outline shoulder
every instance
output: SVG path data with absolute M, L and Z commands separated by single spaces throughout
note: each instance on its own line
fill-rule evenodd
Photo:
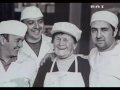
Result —
M 77 57 L 84 59 L 88 59 L 88 56 L 90 55 L 80 54 L 76 54 L 76 58 Z
M 89 56 L 93 54 L 95 54 L 99 51 L 98 50 L 95 46 L 95 48 L 91 49 Z
M 45 68 L 51 69 L 50 68 L 53 62 L 50 58 L 47 58 L 43 64 L 44 65 L 40 65 L 40 68 L 46 69 Z
M 79 57 L 77 54 L 76 58 L 77 56 L 78 63 L 82 65 L 83 67 L 84 64 L 88 64 L 88 56 L 84 57 L 82 55 L 82 58 L 79 54 Z M 87 58 L 86 59 L 86 57 L 87 57 Z
M 46 42 L 51 42 L 52 39 L 50 39 L 52 38 L 47 36 L 43 34 L 42 35 L 42 39 L 48 41 Z

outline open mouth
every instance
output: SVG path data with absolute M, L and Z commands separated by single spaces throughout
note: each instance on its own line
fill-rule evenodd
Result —
M 39 34 L 40 30 L 35 29 L 37 30 L 32 30 L 33 33 L 38 34 Z
M 60 50 L 65 50 L 67 48 L 57 48 Z

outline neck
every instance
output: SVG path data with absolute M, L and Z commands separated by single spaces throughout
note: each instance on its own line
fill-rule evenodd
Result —
M 36 43 L 40 41 L 42 37 L 41 37 L 37 39 L 31 38 L 33 37 L 26 36 L 25 39 L 27 42 L 32 43 Z
M 72 55 L 66 58 L 62 58 L 56 57 L 58 61 L 59 60 L 69 60 L 74 58 L 75 56 L 73 53 Z

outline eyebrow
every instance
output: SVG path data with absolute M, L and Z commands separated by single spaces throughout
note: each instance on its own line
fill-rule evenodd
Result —
M 108 29 L 108 27 L 102 27 L 99 29 Z M 90 29 L 98 29 L 94 27 L 93 27 Z

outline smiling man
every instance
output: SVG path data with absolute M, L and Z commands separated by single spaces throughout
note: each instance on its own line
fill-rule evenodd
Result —
M 23 10 L 21 13 L 21 22 L 22 22 L 26 24 L 28 28 L 27 32 L 25 36 L 25 40 L 23 42 L 23 46 L 20 51 L 18 55 L 18 57 L 21 57 L 19 58 L 23 57 L 22 54 L 24 54 L 24 56 L 29 57 L 34 60 L 34 61 L 36 64 L 36 74 L 39 67 L 40 63 L 42 59 L 45 55 L 47 53 L 51 52 L 52 50 L 51 38 L 46 36 L 46 35 L 43 34 L 44 30 L 44 21 L 43 17 L 44 17 L 42 13 L 39 8 L 38 8 L 34 6 L 30 6 L 28 7 L 27 7 L 24 9 Z M 32 77 L 34 78 L 37 76 Z
M 89 60 L 91 68 L 89 80 L 89 83 L 90 87 L 119 87 L 120 85 L 120 71 L 119 73 L 120 67 L 120 43 L 117 42 L 115 38 L 118 30 L 118 17 L 113 13 L 109 11 L 99 11 L 94 13 L 93 13 L 90 24 L 91 26 L 91 34 L 93 42 L 94 43 L 96 47 L 92 49 L 90 53 Z

